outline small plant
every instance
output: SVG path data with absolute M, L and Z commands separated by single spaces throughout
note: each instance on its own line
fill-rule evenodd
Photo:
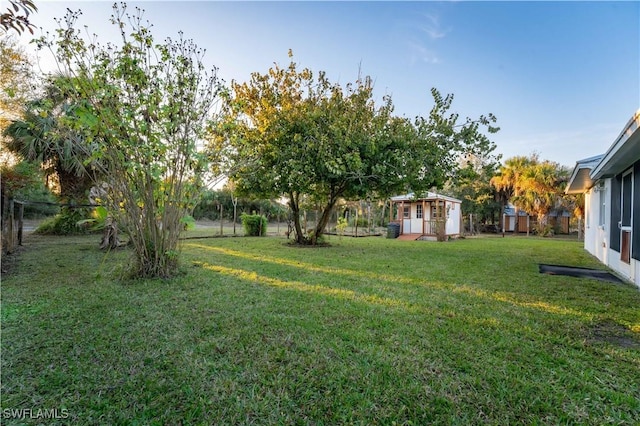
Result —
M 191 230 L 195 229 L 196 225 L 196 221 L 195 220 L 192 216 L 188 215 L 186 215 L 180 219 L 180 223 L 183 225 L 183 229 L 186 230 Z
M 267 220 L 265 216 L 253 214 L 251 215 L 244 213 L 241 216 L 241 220 L 246 236 L 265 236 L 267 227 Z
M 343 217 L 339 217 L 337 221 L 336 228 L 337 233 L 341 236 L 343 236 L 345 232 L 348 225 L 348 221 L 347 219 Z
M 553 237 L 556 233 L 554 228 L 552 224 L 548 224 L 544 225 L 538 226 L 536 230 L 539 236 L 546 237 Z
M 86 228 L 89 226 L 88 231 L 99 231 L 104 230 L 107 220 L 108 216 L 108 212 L 105 207 L 100 206 L 96 207 L 92 214 L 91 218 L 81 220 L 76 223 L 77 226 L 81 228 Z

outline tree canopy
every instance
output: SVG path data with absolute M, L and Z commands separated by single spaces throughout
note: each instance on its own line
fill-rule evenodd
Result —
M 0 37 L 0 136 L 11 123 L 11 122 L 20 118 L 22 114 L 25 104 L 32 95 L 34 91 L 35 81 L 31 61 L 24 48 L 20 46 L 16 37 L 8 34 L 2 34 Z
M 293 59 L 285 69 L 276 64 L 265 74 L 253 73 L 247 83 L 232 82 L 232 91 L 225 95 L 221 123 L 214 131 L 213 145 L 229 141 L 232 148 L 228 154 L 232 164 L 230 175 L 240 193 L 251 193 L 267 197 L 286 196 L 292 211 L 297 243 L 314 245 L 323 233 L 337 199 L 359 199 L 374 195 L 382 198 L 397 193 L 412 191 L 419 193 L 443 185 L 455 169 L 456 153 L 483 150 L 492 143 L 479 130 L 480 125 L 486 126 L 488 131 L 497 131 L 491 125 L 496 119 L 491 115 L 459 124 L 457 114 L 448 113 L 454 96 L 443 97 L 436 89 L 432 90 L 434 105 L 428 118 L 417 117 L 414 122 L 394 115 L 391 97 L 384 97 L 380 105 L 376 105 L 373 96 L 373 83 L 369 77 L 362 77 L 344 87 L 329 81 L 323 71 L 316 76 L 310 69 L 299 70 Z M 303 230 L 300 221 L 300 202 L 306 198 L 322 206 L 322 214 L 313 230 Z
M 461 207 L 463 214 L 473 214 L 483 223 L 494 223 L 501 213 L 501 204 L 496 190 L 490 183 L 491 179 L 496 175 L 499 168 L 499 156 L 488 153 L 478 155 L 472 154 L 461 156 L 459 162 L 459 169 L 455 177 L 451 179 L 444 189 L 446 193 L 462 200 Z
M 8 0 L 9 4 L 8 8 L 0 13 L 0 27 L 2 27 L 4 31 L 8 32 L 10 29 L 15 31 L 19 34 L 27 30 L 32 34 L 34 33 L 33 29 L 35 26 L 29 19 L 29 15 L 38 10 L 33 0 Z

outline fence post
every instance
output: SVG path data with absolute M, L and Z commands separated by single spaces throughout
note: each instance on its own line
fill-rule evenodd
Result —
M 223 205 L 224 204 L 220 203 L 220 234 L 222 237 L 223 233 Z
M 6 253 L 12 253 L 15 247 L 14 224 L 14 200 L 10 199 L 8 203 L 7 241 L 6 242 Z
M 7 238 L 6 233 L 6 229 L 5 225 L 7 220 L 7 216 L 8 198 L 5 194 L 2 194 L 2 198 L 0 200 L 0 206 L 1 204 L 0 213 L 0 248 L 6 255 L 6 242 Z
M 22 246 L 23 230 L 23 221 L 24 207 L 24 203 L 22 202 L 17 202 L 18 204 L 18 222 L 17 241 L 18 245 Z

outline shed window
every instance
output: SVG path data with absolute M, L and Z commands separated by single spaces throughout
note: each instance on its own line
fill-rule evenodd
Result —
M 432 219 L 443 218 L 445 217 L 444 205 L 444 201 L 439 201 L 437 206 L 434 202 L 431 208 L 432 208 L 431 215 Z
M 421 218 L 423 218 L 423 210 L 422 205 L 418 204 L 417 207 L 416 213 L 416 217 L 420 219 Z
M 407 219 L 410 218 L 410 206 L 404 206 L 403 211 L 403 217 Z

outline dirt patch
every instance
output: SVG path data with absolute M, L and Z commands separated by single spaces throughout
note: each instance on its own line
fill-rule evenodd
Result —
M 606 343 L 626 349 L 635 349 L 640 350 L 640 333 L 635 333 L 628 328 L 611 320 L 604 320 L 590 326 L 587 330 L 587 340 L 591 343 Z

